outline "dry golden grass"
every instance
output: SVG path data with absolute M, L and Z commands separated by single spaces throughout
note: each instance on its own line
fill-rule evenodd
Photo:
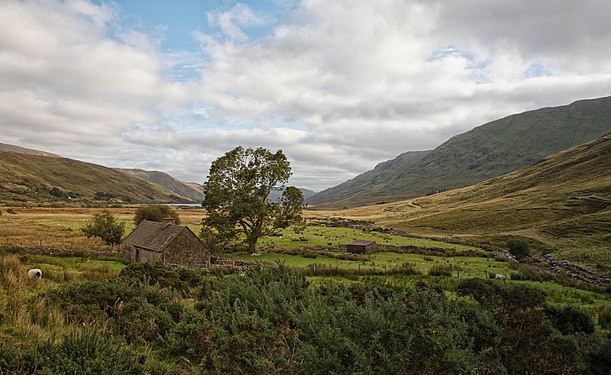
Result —
M 33 298 L 43 287 L 43 281 L 38 279 L 29 279 L 27 276 L 27 267 L 20 261 L 18 256 L 10 256 L 0 257 L 0 316 L 4 317 L 4 325 L 10 325 L 19 329 L 22 333 L 39 337 L 43 336 L 44 328 L 50 325 L 59 326 L 63 325 L 63 317 L 61 313 L 55 309 L 47 307 L 44 301 L 37 300 Z
M 81 229 L 95 214 L 100 213 L 103 209 L 95 208 L 12 208 L 13 214 L 6 213 L 7 208 L 1 207 L 3 213 L 0 217 L 0 247 L 11 246 L 51 248 L 60 250 L 79 251 L 85 250 L 90 251 L 110 251 L 111 247 L 94 238 L 89 239 L 82 233 Z M 181 223 L 195 229 L 199 226 L 204 214 L 204 210 L 189 208 L 178 208 Z M 126 236 L 134 227 L 133 218 L 137 207 L 109 208 L 116 219 L 126 224 Z

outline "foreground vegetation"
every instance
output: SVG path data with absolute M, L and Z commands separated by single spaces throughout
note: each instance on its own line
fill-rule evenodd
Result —
M 611 359 L 611 302 L 608 292 L 579 289 L 544 275 L 530 266 L 507 262 L 489 251 L 468 245 L 373 231 L 362 222 L 331 219 L 309 217 L 311 225 L 298 235 L 289 230 L 261 240 L 262 253 L 256 256 L 237 251 L 222 256 L 259 264 L 233 274 L 218 269 L 209 274 L 144 265 L 126 266 L 110 247 L 93 238 L 87 239 L 81 229 L 100 210 L 16 208 L 0 216 L 0 230 L 4 243 L 0 243 L 0 373 L 18 374 L 27 373 L 153 373 L 483 373 L 607 373 Z M 359 255 L 346 254 L 344 244 L 361 239 L 375 240 L 385 251 Z M 134 227 L 134 208 L 110 208 L 113 215 L 130 230 Z M 201 210 L 179 210 L 181 221 L 197 232 L 201 218 Z M 43 268 L 44 278 L 38 281 L 26 279 L 27 268 Z M 44 253 L 61 253 L 62 257 L 35 254 L 40 247 Z M 508 281 L 484 279 L 502 274 Z
M 104 272 L 101 267 L 94 278 L 75 276 L 70 280 L 29 280 L 24 277 L 25 266 L 51 261 L 70 268 L 71 258 L 20 258 L 5 255 L 0 261 L 0 285 L 4 303 L 0 307 L 0 367 L 4 373 L 53 373 L 64 372 L 110 374 L 171 373 L 389 373 L 576 373 L 605 374 L 611 363 L 611 342 L 606 331 L 596 330 L 591 316 L 576 308 L 546 304 L 544 292 L 522 285 L 510 286 L 480 279 L 465 279 L 458 284 L 456 295 L 451 298 L 435 283 L 418 281 L 408 288 L 390 288 L 369 282 L 345 283 L 309 278 L 304 272 L 283 267 L 254 267 L 241 274 L 203 273 L 160 266 L 134 265 L 119 270 L 112 262 Z M 100 266 L 85 259 L 86 267 Z

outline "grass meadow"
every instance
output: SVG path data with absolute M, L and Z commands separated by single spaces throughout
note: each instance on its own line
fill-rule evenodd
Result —
M 470 246 L 428 239 L 401 236 L 358 229 L 322 225 L 306 227 L 302 233 L 297 234 L 288 230 L 277 236 L 263 238 L 259 244 L 260 255 L 254 256 L 240 252 L 221 254 L 235 260 L 272 264 L 280 263 L 292 268 L 325 270 L 324 276 L 310 276 L 309 280 L 315 285 L 323 280 L 332 280 L 341 282 L 381 284 L 395 288 L 407 288 L 419 280 L 430 280 L 439 284 L 450 296 L 455 292 L 460 279 L 500 274 L 505 276 L 508 284 L 524 283 L 545 290 L 551 303 L 580 306 L 596 316 L 601 309 L 611 311 L 611 300 L 608 293 L 600 293 L 557 284 L 551 281 L 510 280 L 515 270 L 507 262 L 498 260 L 489 252 Z M 4 285 L 9 285 L 2 290 L 4 309 L 10 310 L 16 304 L 22 303 L 29 312 L 37 309 L 27 298 L 64 283 L 76 283 L 86 280 L 104 280 L 116 277 L 124 266 L 115 247 L 115 257 L 108 257 L 111 247 L 96 239 L 87 239 L 80 230 L 91 217 L 102 209 L 86 208 L 13 208 L 9 214 L 4 207 L 0 219 L 0 248 L 9 249 L 1 256 Z M 447 249 L 446 256 L 407 253 L 377 252 L 352 260 L 338 258 L 345 250 L 344 245 L 355 240 L 372 240 L 381 245 L 406 246 Z M 203 210 L 190 208 L 179 209 L 180 221 L 198 234 Z M 133 218 L 136 207 L 110 208 L 113 215 L 126 225 L 126 236 L 134 227 Z M 29 283 L 23 276 L 28 268 L 42 268 L 45 277 L 37 284 Z M 62 257 L 21 253 L 18 248 L 39 248 L 58 250 Z M 306 214 L 313 223 L 328 214 L 310 210 Z M 106 258 L 69 255 L 82 253 L 91 254 L 99 251 L 106 253 Z M 291 250 L 314 249 L 303 254 L 290 254 Z M 10 296 L 12 288 L 18 291 Z M 468 251 L 470 256 L 460 254 Z M 344 277 L 353 272 L 353 277 Z M 484 256 L 476 256 L 478 251 Z

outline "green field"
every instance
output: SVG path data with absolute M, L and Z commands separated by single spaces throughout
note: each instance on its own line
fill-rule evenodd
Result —
M 412 286 L 419 280 L 428 280 L 439 284 L 450 294 L 454 293 L 458 284 L 461 279 L 477 277 L 486 278 L 487 274 L 503 274 L 507 279 L 507 285 L 523 284 L 535 287 L 544 291 L 547 295 L 549 303 L 574 305 L 584 308 L 593 313 L 603 306 L 611 307 L 611 298 L 609 294 L 601 293 L 560 285 L 554 282 L 546 281 L 519 281 L 509 280 L 510 273 L 517 271 L 509 267 L 508 263 L 489 258 L 475 257 L 442 257 L 417 254 L 403 254 L 384 252 L 370 254 L 368 261 L 353 261 L 336 259 L 321 255 L 314 258 L 309 258 L 299 255 L 266 253 L 254 256 L 239 252 L 226 255 L 232 259 L 251 262 L 257 262 L 270 265 L 280 263 L 292 268 L 310 269 L 314 266 L 336 268 L 355 271 L 368 269 L 387 270 L 409 262 L 422 275 L 397 275 L 363 276 L 356 278 L 359 282 L 370 283 L 398 288 L 408 288 Z M 435 265 L 449 265 L 453 267 L 452 277 L 442 276 L 428 276 L 428 271 Z M 319 281 L 330 278 L 317 276 L 313 279 Z M 334 281 L 346 279 L 332 277 Z
M 457 251 L 476 250 L 482 250 L 476 247 L 433 240 L 410 237 L 399 236 L 385 233 L 368 231 L 352 228 L 339 227 L 307 226 L 303 232 L 298 234 L 289 229 L 281 232 L 279 236 L 271 236 L 262 238 L 259 242 L 258 247 L 263 250 L 277 248 L 300 248 L 308 246 L 318 246 L 330 249 L 344 248 L 345 245 L 356 240 L 371 240 L 381 245 L 404 246 L 416 246 L 420 247 L 452 249 Z
M 486 272 L 508 276 L 512 270 L 506 262 L 497 261 L 493 258 L 471 257 L 464 256 L 456 257 L 446 257 L 430 256 L 419 254 L 404 254 L 388 252 L 379 252 L 368 255 L 369 260 L 363 261 L 354 261 L 337 259 L 322 255 L 313 258 L 296 255 L 269 253 L 265 253 L 255 256 L 240 252 L 225 254 L 230 258 L 243 261 L 273 264 L 279 262 L 294 268 L 307 268 L 315 264 L 328 267 L 335 267 L 352 270 L 365 269 L 389 269 L 405 263 L 412 264 L 419 272 L 426 274 L 431 267 L 438 265 L 450 265 L 454 269 L 458 268 L 461 277 L 486 277 Z M 458 276 L 455 270 L 453 275 Z

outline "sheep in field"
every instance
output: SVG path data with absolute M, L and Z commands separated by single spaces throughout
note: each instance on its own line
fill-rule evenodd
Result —
M 496 274 L 495 277 L 495 279 L 505 281 L 505 276 L 501 274 Z
M 29 269 L 27 272 L 27 277 L 30 279 L 38 279 L 42 278 L 42 272 L 40 269 L 34 268 L 33 269 Z

